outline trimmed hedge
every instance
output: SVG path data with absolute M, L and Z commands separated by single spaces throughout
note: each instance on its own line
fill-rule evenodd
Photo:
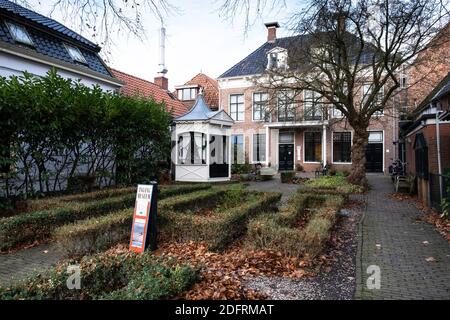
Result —
M 180 265 L 173 259 L 164 259 L 153 256 L 147 252 L 141 255 L 124 250 L 119 252 L 112 250 L 111 251 L 91 256 L 84 257 L 80 262 L 70 261 L 60 264 L 41 275 L 35 275 L 10 287 L 0 289 L 0 300 L 37 299 L 50 299 L 54 300 L 65 299 L 157 299 L 174 296 L 189 288 L 196 281 L 199 271 L 187 265 Z M 80 266 L 81 290 L 69 290 L 66 283 L 68 279 L 67 267 L 74 264 Z
M 347 196 L 347 195 L 355 193 L 362 193 L 364 189 L 360 186 L 349 183 L 345 177 L 340 175 L 335 176 L 326 176 L 315 179 L 308 180 L 305 184 L 302 190 L 305 192 L 315 193 L 338 194 Z
M 53 230 L 62 225 L 88 218 L 101 216 L 109 212 L 132 207 L 135 202 L 135 194 L 131 193 L 119 197 L 107 198 L 98 201 L 83 203 L 68 203 L 64 207 L 42 211 L 38 211 L 21 215 L 11 217 L 0 220 L 0 251 L 7 250 L 21 244 L 25 244 L 50 237 Z M 163 188 L 160 193 L 159 197 L 163 199 L 177 194 L 190 192 L 201 189 L 210 188 L 210 186 L 200 185 L 187 186 L 179 186 L 171 188 Z
M 127 209 L 118 211 L 110 214 L 95 218 L 90 218 L 79 221 L 73 224 L 68 224 L 58 228 L 53 233 L 53 237 L 61 248 L 66 252 L 68 256 L 77 256 L 94 253 L 105 250 L 122 241 L 126 240 L 130 235 L 131 226 L 133 218 L 133 210 L 129 208 Z M 168 208 L 184 208 L 190 204 L 211 204 L 214 200 L 216 203 L 223 194 L 223 189 L 212 189 L 210 190 L 202 190 L 195 192 L 162 200 L 158 205 L 158 210 L 164 210 Z
M 281 198 L 281 193 L 250 193 L 243 191 L 238 192 L 234 191 L 227 195 L 229 203 L 213 211 L 211 215 L 207 215 L 175 212 L 161 212 L 161 220 L 165 221 L 161 226 L 162 232 L 174 239 L 181 240 L 205 241 L 208 245 L 210 250 L 222 250 L 246 232 L 248 220 L 252 217 L 266 211 L 273 210 L 275 205 Z
M 246 242 L 248 246 L 259 249 L 270 249 L 280 251 L 288 255 L 295 256 L 301 256 L 306 255 L 313 257 L 320 253 L 332 227 L 335 221 L 336 212 L 342 207 L 344 200 L 342 196 L 336 195 L 304 194 L 298 192 L 290 201 L 289 205 L 277 214 L 266 214 L 254 219 L 249 223 Z M 296 227 L 296 222 L 301 218 L 309 218 L 305 227 L 301 228 Z
M 86 202 L 95 201 L 103 199 L 126 195 L 127 194 L 136 193 L 136 187 L 127 187 L 125 188 L 112 188 L 86 193 L 56 197 L 33 200 L 29 201 L 27 205 L 27 212 L 36 211 L 40 211 L 64 206 L 68 202 Z M 167 185 L 159 186 L 159 198 L 165 198 L 185 193 L 208 189 L 211 188 L 211 184 L 193 184 L 191 185 Z

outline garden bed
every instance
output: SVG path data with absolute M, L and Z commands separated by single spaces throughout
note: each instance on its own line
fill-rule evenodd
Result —
M 68 261 L 60 264 L 42 275 L 36 275 L 9 287 L 0 288 L 0 300 L 15 299 L 49 299 L 54 300 L 67 299 L 88 300 L 92 299 L 137 300 L 169 298 L 177 295 L 189 288 L 196 280 L 198 276 L 198 270 L 186 264 L 178 264 L 175 259 L 158 258 L 147 252 L 141 255 L 133 253 L 124 247 L 118 247 L 97 255 L 87 256 L 79 261 Z M 67 268 L 72 265 L 80 266 L 81 288 L 76 290 L 67 288 L 68 275 Z
M 135 193 L 127 193 L 124 195 L 92 201 L 84 203 L 76 202 L 69 202 L 62 206 L 52 209 L 36 211 L 7 218 L 0 219 L 0 251 L 9 250 L 21 245 L 29 244 L 49 238 L 52 232 L 58 227 L 69 223 L 88 218 L 98 217 L 114 211 L 130 208 L 135 204 Z M 161 189 L 159 196 L 161 200 L 176 195 L 184 193 L 189 193 L 198 190 L 202 191 L 206 188 L 210 188 L 210 185 L 197 185 L 175 186 Z
M 224 192 L 221 200 L 215 208 L 208 208 L 208 214 L 203 214 L 204 210 L 197 212 L 189 210 L 183 212 L 167 211 L 160 212 L 160 219 L 161 233 L 170 239 L 178 241 L 185 241 L 189 240 L 198 241 L 203 241 L 208 244 L 210 250 L 222 250 L 246 233 L 248 220 L 261 213 L 275 210 L 277 202 L 281 199 L 281 193 L 271 193 L 249 192 L 243 190 L 235 189 Z
M 342 196 L 336 195 L 327 195 L 303 193 L 300 189 L 289 201 L 288 205 L 278 213 L 264 214 L 254 219 L 249 223 L 246 241 L 246 245 L 252 248 L 261 249 L 265 248 L 279 251 L 285 254 L 298 257 L 305 256 L 312 258 L 319 254 L 329 236 L 330 231 L 335 221 L 337 211 L 342 207 L 344 200 Z
M 99 217 L 82 220 L 75 223 L 62 226 L 56 229 L 53 233 L 53 237 L 65 254 L 71 257 L 103 251 L 121 242 L 127 241 L 130 235 L 130 230 L 133 218 L 133 209 L 127 208 Z M 224 194 L 224 188 L 218 187 L 163 199 L 159 202 L 158 207 L 159 212 L 163 212 L 167 209 L 177 213 L 179 209 L 184 209 L 193 205 L 197 207 L 216 204 Z M 158 212 L 158 218 L 157 225 L 164 223 L 164 219 L 160 219 L 161 215 Z

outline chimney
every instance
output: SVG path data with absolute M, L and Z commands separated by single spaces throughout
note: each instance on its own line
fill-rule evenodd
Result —
M 164 90 L 168 90 L 168 80 L 163 74 L 162 76 L 158 76 L 154 78 L 154 83 L 160 87 L 160 88 Z
M 276 36 L 276 31 L 280 26 L 278 22 L 272 22 L 268 23 L 265 23 L 265 25 L 267 29 L 267 42 L 272 43 L 274 43 L 277 37 Z
M 159 56 L 158 73 L 157 77 L 154 78 L 154 83 L 164 90 L 168 90 L 168 80 L 165 76 L 168 71 L 165 65 L 165 44 L 166 30 L 163 26 L 160 28 L 160 32 L 159 45 L 160 49 Z

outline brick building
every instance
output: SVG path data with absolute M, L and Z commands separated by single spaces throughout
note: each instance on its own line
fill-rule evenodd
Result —
M 306 91 L 294 96 L 289 92 L 280 92 L 275 99 L 255 86 L 251 78 L 262 74 L 270 63 L 283 63 L 288 57 L 292 38 L 277 38 L 276 33 L 279 23 L 268 23 L 267 28 L 267 42 L 224 73 L 218 78 L 219 88 L 219 105 L 228 112 L 235 121 L 232 131 L 232 163 L 260 163 L 266 166 L 271 166 L 279 170 L 293 170 L 300 165 L 307 171 L 313 171 L 323 163 L 331 164 L 337 170 L 351 170 L 351 151 L 353 130 L 339 111 L 331 107 L 325 110 L 318 105 L 313 92 Z M 396 118 L 392 111 L 386 110 L 384 114 L 375 115 L 369 127 L 369 142 L 366 153 L 367 162 L 366 166 L 367 172 L 386 172 L 392 158 L 397 158 L 394 141 L 397 141 L 398 128 Z M 269 104 L 276 106 L 276 112 L 267 115 L 263 109 Z
M 175 93 L 178 99 L 186 106 L 188 110 L 192 108 L 199 93 L 201 89 L 203 93 L 203 98 L 208 105 L 211 110 L 218 110 L 219 104 L 219 90 L 217 81 L 206 75 L 201 72 L 194 77 L 183 85 L 176 86 L 175 88 L 176 92 Z
M 416 111 L 417 115 L 412 123 L 410 123 L 405 131 L 406 156 L 407 168 L 408 172 L 417 176 L 417 189 L 419 198 L 425 205 L 439 208 L 441 197 L 440 191 L 445 195 L 449 185 L 450 179 L 440 179 L 440 175 L 450 176 L 450 85 L 450 72 L 445 78 L 432 90 Z M 436 127 L 439 122 L 439 128 Z

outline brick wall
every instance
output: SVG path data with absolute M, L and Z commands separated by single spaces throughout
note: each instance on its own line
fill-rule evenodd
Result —
M 244 94 L 244 122 L 236 122 L 232 129 L 233 134 L 244 134 L 245 149 L 247 160 L 252 156 L 251 145 L 252 142 L 251 135 L 255 133 L 266 133 L 265 122 L 254 122 L 252 119 L 252 113 L 253 93 L 257 91 L 254 87 L 246 87 L 248 88 L 220 89 L 220 105 L 229 113 L 229 97 L 233 94 Z M 268 152 L 269 156 L 268 162 L 273 165 L 278 163 L 278 132 L 283 131 L 295 131 L 294 162 L 302 165 L 306 171 L 313 171 L 320 165 L 317 163 L 304 163 L 304 157 L 303 134 L 306 128 L 288 128 L 279 130 L 269 129 L 269 148 Z M 397 158 L 396 149 L 393 143 L 397 138 L 396 133 L 398 129 L 395 125 L 396 120 L 387 109 L 384 115 L 374 119 L 367 130 L 372 131 L 383 131 L 384 135 L 384 168 L 386 172 L 392 161 L 391 158 Z M 349 124 L 345 121 L 339 121 L 333 120 L 327 131 L 327 142 L 326 144 L 327 162 L 332 163 L 332 132 L 353 131 Z M 332 164 L 338 170 L 351 170 L 351 164 Z M 298 147 L 301 147 L 301 160 L 298 160 Z
M 407 71 L 409 87 L 408 88 L 408 105 L 411 111 L 413 110 L 415 105 L 419 105 L 445 76 L 447 75 L 450 70 L 450 25 L 442 30 L 438 36 L 430 42 L 427 49 L 420 53 L 415 61 Z

